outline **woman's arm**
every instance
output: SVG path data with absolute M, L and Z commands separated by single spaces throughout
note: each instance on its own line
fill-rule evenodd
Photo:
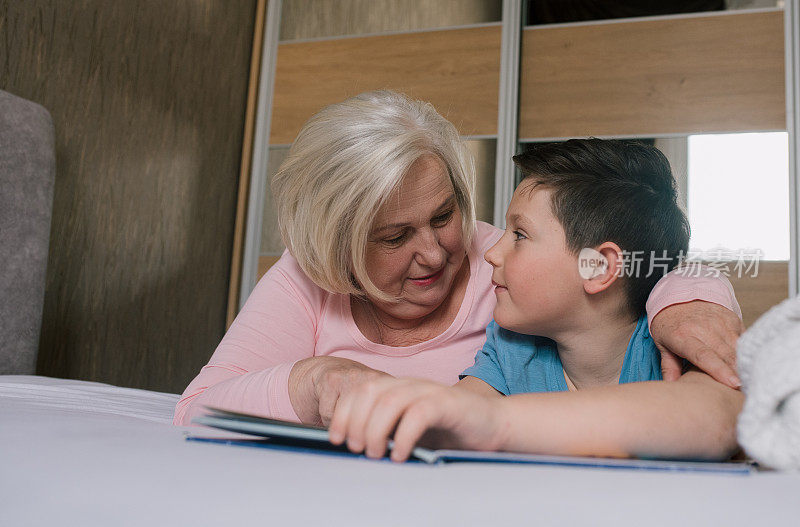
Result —
M 662 373 L 664 380 L 673 381 L 678 379 L 682 372 L 682 357 L 709 374 L 718 381 L 733 388 L 738 388 L 741 384 L 736 373 L 736 341 L 744 328 L 741 321 L 741 312 L 730 283 L 725 276 L 708 267 L 694 265 L 672 271 L 660 280 L 651 292 L 647 304 L 650 332 L 661 354 Z
M 375 457 L 383 455 L 389 434 L 394 430 L 393 460 L 403 461 L 421 438 L 430 446 L 487 450 L 500 450 L 562 455 L 644 456 L 702 459 L 726 459 L 736 451 L 735 422 L 743 402 L 743 394 L 714 381 L 706 374 L 691 370 L 675 382 L 656 381 L 626 384 L 572 392 L 525 394 L 506 397 L 486 397 L 464 390 L 416 380 L 378 380 L 343 398 L 337 408 L 330 428 L 331 440 L 339 444 L 345 440 L 351 449 Z
M 292 369 L 288 379 L 288 389 L 290 401 L 300 422 L 308 424 L 328 426 L 339 397 L 362 384 L 378 378 L 391 376 L 383 371 L 375 370 L 355 361 L 337 357 L 320 356 L 304 359 L 297 362 Z
M 286 420 L 315 424 L 327 424 L 339 395 L 368 380 L 388 375 L 351 360 L 335 357 L 315 356 L 317 322 L 326 293 L 307 278 L 287 251 L 260 281 L 207 364 L 186 389 L 176 408 L 174 424 L 189 425 L 193 417 L 203 413 L 203 406 L 212 406 Z
M 188 425 L 193 417 L 201 413 L 205 405 L 232 409 L 255 414 L 289 420 L 299 420 L 292 405 L 288 389 L 288 380 L 295 362 L 314 355 L 317 306 L 321 304 L 322 291 L 317 288 L 302 274 L 291 255 L 285 254 L 262 278 L 208 362 L 186 389 L 176 408 L 174 424 Z

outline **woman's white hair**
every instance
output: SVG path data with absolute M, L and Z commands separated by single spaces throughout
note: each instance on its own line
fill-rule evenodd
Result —
M 411 99 L 401 94 L 389 91 L 372 91 L 323 108 L 306 122 L 292 146 L 287 157 L 272 180 L 271 187 L 278 209 L 278 222 L 283 241 L 306 275 L 318 285 L 331 292 L 371 296 L 385 300 L 394 299 L 378 289 L 367 275 L 365 262 L 368 237 L 378 210 L 399 185 L 411 165 L 422 156 L 432 154 L 442 160 L 447 168 L 461 216 L 464 244 L 468 247 L 475 230 L 474 192 L 475 178 L 472 157 L 453 124 L 440 115 L 430 103 Z

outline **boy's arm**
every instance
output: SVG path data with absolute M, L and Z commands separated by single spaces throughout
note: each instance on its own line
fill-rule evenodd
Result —
M 503 421 L 497 428 L 507 431 L 499 442 L 501 450 L 550 454 L 632 457 L 658 457 L 704 459 L 727 459 L 738 450 L 736 438 L 736 420 L 744 401 L 744 394 L 717 382 L 706 374 L 694 369 L 675 382 L 654 381 L 626 384 L 573 392 L 515 395 L 498 402 Z
M 393 460 L 402 461 L 408 457 L 413 447 L 425 435 L 425 443 L 432 446 L 481 450 L 500 450 L 559 455 L 638 456 L 708 459 L 727 459 L 737 450 L 735 423 L 743 403 L 743 395 L 698 371 L 690 371 L 675 382 L 652 381 L 604 387 L 574 392 L 559 392 L 515 395 L 507 397 L 485 397 L 464 389 L 457 389 L 423 381 L 404 379 L 379 380 L 339 401 L 330 429 L 331 440 L 340 444 L 346 439 L 351 450 L 377 458 L 384 454 L 388 437 L 394 429 Z
M 467 390 L 478 395 L 493 397 L 502 397 L 503 394 L 484 381 L 472 376 L 465 376 L 453 386 Z

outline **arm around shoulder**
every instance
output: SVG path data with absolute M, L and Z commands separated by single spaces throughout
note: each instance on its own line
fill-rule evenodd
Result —
M 733 312 L 741 319 L 742 313 L 730 281 L 722 274 L 710 268 L 703 266 L 691 266 L 672 270 L 657 282 L 650 294 L 647 301 L 648 320 L 652 321 L 660 311 L 672 305 L 698 300 L 714 303 L 722 306 Z

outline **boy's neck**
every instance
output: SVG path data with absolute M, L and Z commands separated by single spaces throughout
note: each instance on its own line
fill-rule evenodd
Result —
M 618 384 L 628 345 L 637 324 L 637 320 L 633 320 L 628 316 L 600 317 L 595 313 L 593 317 L 574 317 L 589 323 L 570 325 L 572 327 L 550 337 L 557 343 L 558 353 L 566 375 L 577 390 L 600 386 Z

